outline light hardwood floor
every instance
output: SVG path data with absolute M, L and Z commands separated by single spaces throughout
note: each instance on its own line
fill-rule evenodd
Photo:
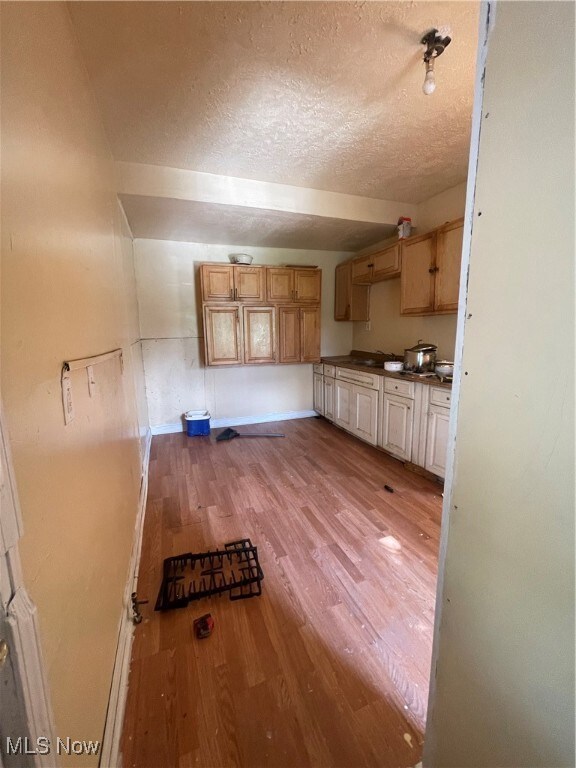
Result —
M 136 628 L 122 745 L 124 768 L 167 768 L 241 766 L 248 768 L 411 766 L 420 761 L 427 703 L 441 506 L 441 485 L 404 470 L 400 463 L 322 420 L 313 418 L 241 428 L 237 431 L 284 431 L 286 438 L 240 439 L 216 444 L 215 436 L 188 438 L 184 433 L 154 437 L 138 594 L 151 602 L 143 607 L 144 621 Z M 257 546 L 264 575 L 263 596 L 232 603 L 225 597 L 199 601 L 181 609 L 159 614 L 152 611 L 161 580 L 163 558 L 189 551 L 198 551 L 246 536 Z M 192 634 L 192 620 L 209 611 L 216 621 L 213 636 L 197 641 Z M 393 535 L 403 547 L 399 553 L 390 552 L 379 540 Z

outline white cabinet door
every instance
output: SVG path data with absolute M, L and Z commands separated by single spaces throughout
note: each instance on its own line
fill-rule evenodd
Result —
M 377 440 L 378 408 L 378 391 L 364 387 L 353 385 L 352 393 L 351 416 L 351 430 L 355 435 L 376 446 Z
M 426 443 L 426 461 L 425 468 L 444 479 L 445 474 L 448 437 L 449 418 L 450 410 L 447 408 L 432 405 L 429 407 L 428 424 L 428 429 Z
M 349 431 L 352 431 L 351 426 L 352 405 L 353 393 L 352 395 L 353 385 L 350 383 L 336 379 L 334 381 L 334 412 L 335 422 L 340 426 Z
M 383 399 L 383 403 L 381 439 L 381 447 L 397 457 L 407 461 L 411 461 L 413 418 L 413 401 L 410 399 L 386 393 Z
M 324 395 L 323 378 L 322 374 L 314 373 L 313 378 L 313 407 L 316 412 L 320 414 L 324 414 Z
M 334 379 L 332 378 L 324 377 L 323 383 L 324 409 L 324 417 L 330 420 L 334 420 Z

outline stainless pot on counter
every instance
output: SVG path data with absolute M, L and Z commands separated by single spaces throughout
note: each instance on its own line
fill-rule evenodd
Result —
M 422 343 L 422 340 L 419 340 L 418 344 L 411 348 L 404 350 L 404 370 L 414 373 L 418 373 L 433 372 L 435 366 L 437 346 L 429 343 Z

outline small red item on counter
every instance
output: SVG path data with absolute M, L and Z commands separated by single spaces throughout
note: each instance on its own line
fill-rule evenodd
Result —
M 208 613 L 194 620 L 193 625 L 195 634 L 198 639 L 203 639 L 210 636 L 214 627 L 214 620 L 211 615 Z

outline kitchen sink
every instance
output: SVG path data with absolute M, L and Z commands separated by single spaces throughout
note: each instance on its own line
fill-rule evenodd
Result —
M 383 363 L 379 361 L 372 359 L 356 359 L 352 362 L 359 365 L 370 366 L 378 366 L 382 367 Z

